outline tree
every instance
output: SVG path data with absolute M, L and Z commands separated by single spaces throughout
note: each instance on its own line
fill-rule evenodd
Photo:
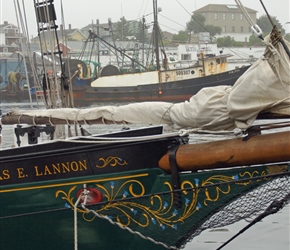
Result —
M 126 40 L 126 37 L 131 36 L 133 36 L 133 34 L 131 30 L 130 29 L 130 23 L 124 18 L 126 17 L 121 17 L 119 21 L 115 24 L 114 25 L 114 31 L 115 39 Z
M 206 31 L 210 33 L 210 36 L 211 42 L 215 36 L 215 35 L 220 34 L 221 34 L 221 27 L 210 25 L 206 25 L 205 28 Z
M 263 15 L 257 19 L 257 24 L 261 29 L 264 34 L 266 34 L 270 33 L 273 28 L 273 27 L 267 15 Z M 281 24 L 277 19 L 275 16 L 270 16 L 271 19 L 275 26 L 276 25 L 279 31 L 280 29 L 283 35 L 284 33 L 285 35 L 285 28 L 284 30 Z
M 203 15 L 199 13 L 196 13 L 192 15 L 190 21 L 186 23 L 186 30 L 190 32 L 191 33 L 197 33 L 205 31 L 205 23 L 206 19 Z
M 172 42 L 175 43 L 186 43 L 188 40 L 189 36 L 187 31 L 182 31 L 184 30 L 180 31 L 179 30 L 178 34 L 175 34 L 172 39 Z
M 262 46 L 263 44 L 262 40 L 254 35 L 251 35 L 249 39 L 249 46 Z
M 230 47 L 235 45 L 235 40 L 229 36 L 227 36 L 223 38 L 218 38 L 217 41 L 217 46 L 220 47 Z
M 141 43 L 145 42 L 144 43 L 148 42 L 148 31 L 147 27 L 145 23 L 145 20 L 141 20 L 138 22 L 137 29 L 134 34 L 134 35 L 139 42 Z

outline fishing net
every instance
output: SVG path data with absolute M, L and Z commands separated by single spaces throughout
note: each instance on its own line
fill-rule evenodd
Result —
M 190 239 L 196 236 L 205 229 L 221 227 L 229 225 L 242 219 L 256 223 L 262 218 L 275 213 L 284 207 L 290 198 L 290 177 L 288 172 L 288 175 L 273 177 L 265 184 L 251 191 L 235 200 L 221 209 L 221 210 L 214 214 L 199 227 L 189 238 Z M 260 218 L 259 220 L 256 218 Z
M 193 179 L 195 183 L 188 181 L 181 176 L 181 189 L 158 193 L 151 190 L 152 194 L 130 197 L 124 192 L 122 199 L 103 202 L 96 204 L 83 206 L 87 214 L 107 220 L 111 223 L 134 234 L 136 234 L 142 238 L 168 249 L 179 249 L 184 248 L 186 244 L 203 231 L 207 229 L 221 227 L 232 224 L 243 219 L 250 221 L 254 221 L 258 218 L 262 218 L 268 215 L 276 212 L 283 208 L 290 199 L 290 172 L 287 170 L 280 173 L 263 173 L 259 176 L 254 176 L 253 172 L 249 174 L 250 178 L 237 178 L 237 176 L 232 177 L 230 172 L 228 176 L 222 174 L 212 175 L 201 182 L 199 178 Z M 248 168 L 242 175 L 246 175 Z M 285 164 L 286 168 L 290 168 Z

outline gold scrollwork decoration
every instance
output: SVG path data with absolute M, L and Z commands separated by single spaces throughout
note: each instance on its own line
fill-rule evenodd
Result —
M 118 165 L 121 166 L 127 165 L 127 162 L 119 157 L 117 156 L 109 156 L 109 157 L 105 159 L 106 158 L 99 158 L 99 161 L 103 162 L 103 165 L 100 165 L 96 164 L 96 167 L 99 168 L 104 168 L 109 165 L 113 167 L 118 166 Z
M 255 171 L 252 172 L 246 171 L 233 176 L 219 175 L 214 175 L 204 179 L 183 180 L 181 183 L 182 201 L 184 205 L 178 211 L 174 206 L 174 199 L 173 188 L 171 182 L 166 181 L 162 184 L 167 187 L 161 189 L 164 193 L 166 189 L 166 196 L 163 192 L 144 197 L 147 192 L 143 183 L 139 180 L 133 179 L 122 182 L 118 181 L 107 182 L 102 185 L 97 183 L 95 187 L 102 191 L 103 197 L 108 202 L 94 206 L 94 212 L 104 216 L 111 217 L 113 221 L 117 222 L 124 226 L 130 226 L 132 223 L 141 227 L 145 228 L 153 224 L 158 225 L 162 228 L 170 227 L 176 229 L 179 223 L 184 223 L 190 217 L 199 211 L 205 206 L 208 206 L 209 202 L 216 202 L 227 195 L 232 191 L 231 182 L 239 179 L 244 176 L 262 176 L 266 173 Z M 73 195 L 76 187 L 74 186 L 67 193 L 63 191 L 57 191 L 56 197 L 63 195 L 62 199 L 66 200 L 71 206 L 74 206 L 74 200 Z M 96 217 L 89 212 L 81 208 L 77 211 L 82 213 L 83 217 L 87 221 L 91 221 Z M 246 186 L 250 184 L 248 181 L 241 184 Z M 241 186 L 238 181 L 234 184 Z M 215 185 L 224 183 L 223 185 Z

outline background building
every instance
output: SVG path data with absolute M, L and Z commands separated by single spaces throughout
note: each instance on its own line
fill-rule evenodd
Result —
M 21 35 L 19 32 L 19 31 L 18 27 L 5 21 L 4 22 L 3 24 L 0 24 L 0 49 L 1 57 L 4 57 L 12 55 L 12 54 L 18 50 L 19 50 L 20 46 Z
M 250 26 L 246 18 L 237 5 L 209 4 L 193 12 L 195 13 L 199 13 L 203 15 L 206 19 L 205 25 L 211 25 L 221 27 L 221 35 L 216 35 L 216 37 L 224 37 L 228 36 L 232 37 L 236 41 L 241 41 L 245 42 L 249 41 L 249 38 L 252 34 Z M 245 7 L 250 16 L 254 23 L 256 23 L 256 17 L 257 11 Z

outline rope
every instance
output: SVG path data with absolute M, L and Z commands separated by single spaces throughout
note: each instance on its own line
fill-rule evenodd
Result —
M 255 26 L 255 24 L 248 13 L 246 9 L 240 1 L 241 0 L 235 0 L 236 3 L 239 7 L 243 13 L 247 20 L 251 26 Z
M 84 196 L 84 202 L 80 205 L 85 205 L 87 201 L 88 190 L 86 188 L 86 184 L 82 185 L 84 186 L 84 192 L 80 194 L 75 204 L 74 205 L 74 250 L 78 250 L 78 235 L 77 218 L 77 207 L 82 197 Z
M 160 245 L 168 249 L 171 249 L 178 250 L 179 248 L 168 246 L 165 244 L 161 242 L 156 241 L 150 237 L 147 237 L 140 233 L 132 230 L 130 228 L 122 226 L 120 223 L 113 222 L 109 217 L 100 215 L 96 211 L 87 209 L 86 206 L 86 204 L 88 195 L 88 191 L 86 188 L 86 184 L 84 184 L 84 192 L 80 194 L 75 204 L 74 205 L 74 250 L 78 250 L 78 236 L 77 217 L 77 207 L 82 197 L 84 196 L 84 201 L 85 202 L 81 203 L 82 208 L 88 212 L 92 212 L 95 215 L 100 218 L 107 219 L 111 224 L 119 226 L 122 229 L 127 230 L 131 233 L 137 235 L 146 240 L 148 240 L 154 243 L 155 244 Z
M 273 201 L 265 211 L 257 217 L 250 223 L 241 230 L 218 248 L 216 249 L 219 250 L 223 248 L 223 247 L 227 245 L 237 237 L 261 220 L 269 215 L 274 214 L 281 210 L 289 201 L 290 197 L 290 193 L 288 193 L 283 199 L 276 201 L 278 200 Z
M 198 134 L 205 134 L 226 135 L 238 135 L 242 134 L 242 133 L 241 129 L 236 129 L 232 131 L 228 131 L 222 130 L 219 131 L 205 130 L 198 128 L 195 128 L 191 129 L 181 129 L 180 132 L 180 136 L 182 136 L 193 133 Z
M 81 195 L 80 195 L 77 200 L 75 204 L 74 205 L 74 250 L 78 250 L 78 233 L 77 228 L 78 230 L 77 225 L 77 205 L 78 205 L 81 198 Z
M 169 246 L 162 242 L 156 241 L 152 238 L 151 237 L 147 237 L 140 233 L 141 232 L 134 231 L 128 227 L 124 226 L 119 223 L 113 221 L 107 216 L 103 216 L 96 212 L 97 211 L 91 210 L 87 208 L 82 204 L 82 208 L 88 212 L 90 212 L 92 213 L 99 218 L 108 220 L 112 225 L 116 225 L 120 228 L 128 231 L 132 234 L 136 235 L 146 240 L 148 240 L 157 245 L 160 245 L 167 249 L 171 249 L 176 250 L 181 249 L 174 246 Z M 77 250 L 76 248 L 75 250 Z

